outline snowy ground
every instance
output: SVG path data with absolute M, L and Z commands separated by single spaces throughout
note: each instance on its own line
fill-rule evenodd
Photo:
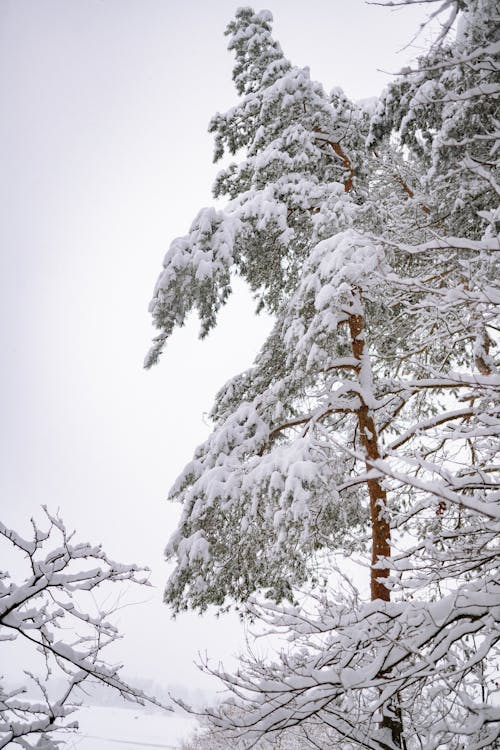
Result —
M 182 740 L 188 737 L 196 726 L 196 720 L 175 713 L 171 714 L 155 713 L 134 708 L 100 707 L 89 707 L 78 710 L 78 719 L 80 727 L 79 731 L 65 736 L 65 748 L 72 750 L 117 750 L 121 747 L 125 750 L 148 748 L 178 748 Z

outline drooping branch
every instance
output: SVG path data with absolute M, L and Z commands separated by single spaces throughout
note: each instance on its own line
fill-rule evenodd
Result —
M 317 413 L 310 414 L 287 422 L 274 428 L 269 434 L 268 443 L 269 445 L 281 433 L 296 426 L 307 425 L 306 432 L 311 424 L 320 423 L 327 417 L 333 414 L 352 414 L 355 410 L 354 406 L 351 408 L 347 407 L 343 408 L 340 407 L 321 410 Z

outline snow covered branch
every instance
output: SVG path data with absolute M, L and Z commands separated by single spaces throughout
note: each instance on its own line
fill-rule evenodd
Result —
M 25 748 L 35 747 L 50 750 L 59 746 L 59 732 L 77 727 L 77 722 L 68 719 L 76 710 L 83 695 L 82 688 L 86 681 L 97 681 L 117 691 L 126 700 L 142 704 L 146 702 L 161 706 L 160 702 L 125 682 L 120 675 L 120 666 L 111 665 L 104 659 L 103 650 L 121 637 L 112 620 L 113 612 L 118 609 L 121 593 L 111 598 L 113 586 L 127 582 L 148 587 L 147 570 L 134 565 L 117 564 L 107 556 L 101 547 L 75 541 L 59 516 L 53 515 L 44 506 L 45 522 L 43 529 L 32 519 L 32 538 L 28 541 L 0 522 L 0 543 L 10 558 L 14 552 L 15 576 L 3 571 L 0 580 L 0 642 L 4 649 L 16 650 L 17 658 L 35 666 L 22 672 L 19 663 L 10 680 L 14 686 L 8 686 L 6 678 L 0 682 L 0 749 L 12 743 Z M 98 605 L 99 592 L 114 603 L 103 606 Z M 23 564 L 25 568 L 24 578 L 18 571 Z

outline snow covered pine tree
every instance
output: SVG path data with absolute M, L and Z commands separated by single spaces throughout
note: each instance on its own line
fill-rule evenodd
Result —
M 245 158 L 219 174 L 214 194 L 230 198 L 224 210 L 202 209 L 188 235 L 171 243 L 150 309 L 160 332 L 145 364 L 155 363 L 169 334 L 196 307 L 206 335 L 230 292 L 232 271 L 246 278 L 261 304 L 276 316 L 276 324 L 251 369 L 228 382 L 218 395 L 212 413 L 215 428 L 170 491 L 185 504 L 179 527 L 168 543 L 167 555 L 178 560 L 166 588 L 166 600 L 176 610 L 240 602 L 295 640 L 295 648 L 271 665 L 247 657 L 238 675 L 222 675 L 236 699 L 213 715 L 213 722 L 250 744 L 262 737 L 294 734 L 302 746 L 387 750 L 492 748 L 500 736 L 497 649 L 500 632 L 498 438 L 498 376 L 493 353 L 499 327 L 496 279 L 498 190 L 493 174 L 497 127 L 495 114 L 498 14 L 490 0 L 441 0 L 435 14 L 450 13 L 432 50 L 388 88 L 372 117 L 335 89 L 329 99 L 304 69 L 292 67 L 271 35 L 271 14 L 241 8 L 227 30 L 236 60 L 233 77 L 242 102 L 210 123 L 216 138 L 216 158 L 245 149 Z M 337 554 L 360 557 L 370 550 L 370 602 L 355 590 L 323 592 L 319 572 Z M 297 588 L 306 584 L 310 595 L 298 605 Z

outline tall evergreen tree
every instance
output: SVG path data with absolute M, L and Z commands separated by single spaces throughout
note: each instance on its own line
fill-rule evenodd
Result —
M 206 334 L 229 292 L 231 268 L 240 273 L 277 320 L 252 369 L 231 380 L 218 394 L 212 414 L 215 428 L 171 490 L 184 504 L 181 521 L 166 550 L 178 563 L 167 585 L 166 600 L 176 609 L 247 601 L 255 591 L 290 605 L 253 605 L 275 626 L 292 631 L 299 647 L 273 665 L 250 661 L 243 673 L 225 680 L 239 695 L 240 711 L 222 709 L 214 720 L 221 726 L 240 726 L 248 740 L 300 726 L 313 745 L 381 749 L 488 747 L 498 738 L 500 717 L 491 700 L 496 678 L 491 664 L 499 633 L 497 454 L 499 381 L 492 352 L 498 320 L 494 256 L 495 185 L 493 171 L 494 22 L 497 14 L 491 1 L 444 1 L 440 9 L 462 10 L 458 41 L 443 40 L 384 95 L 369 129 L 368 116 L 336 90 L 330 99 L 303 71 L 292 67 L 271 35 L 270 14 L 241 8 L 227 30 L 236 59 L 234 77 L 242 102 L 228 113 L 213 118 L 217 156 L 246 148 L 245 158 L 221 173 L 214 190 L 230 199 L 224 211 L 202 210 L 188 236 L 172 243 L 151 304 L 160 334 L 147 362 L 153 364 L 172 328 L 197 306 Z M 297 585 L 319 583 L 318 566 L 333 551 L 361 554 L 369 550 L 371 603 L 357 597 L 321 599 L 310 616 L 294 600 Z

